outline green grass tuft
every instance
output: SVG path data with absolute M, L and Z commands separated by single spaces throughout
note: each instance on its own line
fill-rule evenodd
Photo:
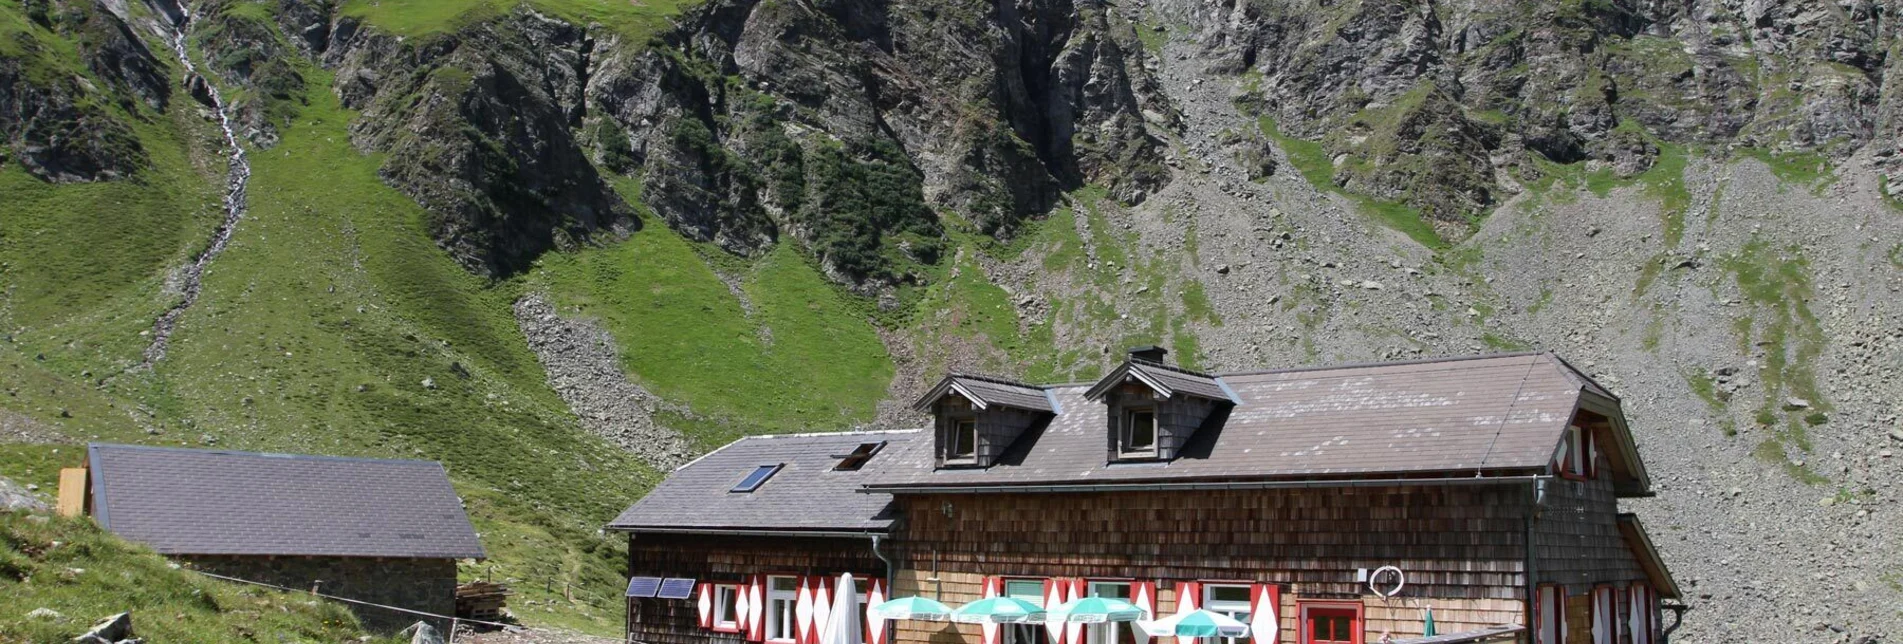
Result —
M 1344 190 L 1335 184 L 1333 162 L 1322 143 L 1282 135 L 1271 117 L 1259 117 L 1258 126 L 1263 133 L 1275 141 L 1303 177 L 1318 190 L 1341 195 L 1350 199 L 1362 213 L 1383 226 L 1399 231 L 1428 248 L 1438 250 L 1448 248 L 1448 243 L 1437 234 L 1419 210 L 1401 203 L 1383 200 Z

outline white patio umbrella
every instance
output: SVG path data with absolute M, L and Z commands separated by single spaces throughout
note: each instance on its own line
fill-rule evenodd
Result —
M 860 618 L 859 603 L 852 575 L 848 573 L 842 575 L 838 581 L 832 606 L 832 612 L 826 624 L 822 625 L 819 644 L 857 644 L 863 640 L 863 625 Z
M 1153 637 L 1246 637 L 1250 629 L 1247 625 L 1226 615 L 1203 609 L 1198 609 L 1151 621 L 1138 621 L 1137 626 Z

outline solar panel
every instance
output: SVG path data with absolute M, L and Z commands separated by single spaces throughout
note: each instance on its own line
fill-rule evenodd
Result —
M 663 582 L 661 577 L 632 577 L 630 581 L 626 593 L 626 597 L 650 598 L 655 597 Z
M 763 465 L 758 467 L 744 478 L 741 482 L 731 489 L 731 492 L 746 493 L 755 491 L 769 478 L 780 470 L 783 464 L 775 464 L 771 465 Z
M 695 580 L 686 578 L 666 578 L 660 585 L 657 597 L 663 599 L 687 599 L 692 596 L 695 585 Z

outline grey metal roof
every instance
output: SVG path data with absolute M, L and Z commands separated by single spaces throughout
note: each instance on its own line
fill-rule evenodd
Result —
M 1104 435 L 1108 425 L 1104 404 L 1086 402 L 1084 385 L 1051 388 L 1063 411 L 1043 427 L 1032 427 L 991 468 L 936 470 L 929 440 L 893 451 L 871 484 L 873 488 L 1103 483 L 1154 481 L 1448 475 L 1538 470 L 1546 467 L 1590 381 L 1550 354 L 1517 354 L 1380 364 L 1223 374 L 1219 379 L 1235 394 L 1238 405 L 1218 411 L 1190 440 L 1177 459 L 1163 463 L 1108 463 Z
M 89 448 L 95 519 L 106 529 L 164 554 L 203 555 L 341 556 L 403 558 L 481 558 L 485 554 L 442 464 L 433 461 L 369 459 L 93 444 Z
M 771 530 L 841 532 L 883 532 L 890 526 L 889 495 L 861 493 L 857 490 L 895 454 L 915 443 L 930 443 L 923 430 L 749 436 L 738 440 L 680 468 L 610 523 L 608 528 L 638 532 L 643 529 L 716 531 L 723 530 Z M 854 471 L 835 471 L 840 458 L 862 444 L 884 441 L 888 444 L 861 469 Z M 729 491 L 745 476 L 762 465 L 784 464 L 783 468 L 752 493 L 738 493 Z
M 916 403 L 913 408 L 922 411 L 929 411 L 932 404 L 954 390 L 982 407 L 997 405 L 1033 411 L 1053 412 L 1051 399 L 1041 388 L 1008 380 L 984 376 L 964 374 L 952 374 L 947 376 Z

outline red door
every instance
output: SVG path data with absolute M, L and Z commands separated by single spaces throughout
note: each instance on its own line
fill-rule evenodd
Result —
M 1359 605 L 1306 605 L 1302 608 L 1301 644 L 1362 644 L 1361 629 L 1361 611 Z

